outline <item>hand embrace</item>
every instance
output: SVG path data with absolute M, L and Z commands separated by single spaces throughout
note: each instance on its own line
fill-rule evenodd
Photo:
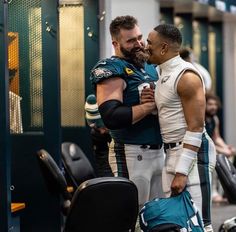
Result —
M 145 86 L 142 90 L 140 98 L 140 103 L 143 104 L 149 102 L 154 102 L 155 104 L 154 90 L 148 87 L 145 88 Z

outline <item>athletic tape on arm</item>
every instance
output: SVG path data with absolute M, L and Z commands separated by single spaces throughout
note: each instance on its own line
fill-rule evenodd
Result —
M 184 175 L 188 175 L 192 168 L 197 158 L 197 152 L 187 148 L 183 148 L 182 154 L 181 155 L 178 161 L 176 168 L 176 172 L 184 174 Z M 196 147 L 200 147 L 202 142 L 202 132 L 196 132 L 186 131 L 185 135 L 183 139 L 183 144 L 188 144 Z
M 194 151 L 187 148 L 183 148 L 182 153 L 180 157 L 176 166 L 175 172 L 178 173 L 185 174 L 183 175 L 188 175 L 192 168 L 197 158 L 197 152 Z
M 186 131 L 185 135 L 183 139 L 183 143 L 186 144 L 192 145 L 198 147 L 200 147 L 202 142 L 202 134 L 204 133 L 200 132 L 196 132 Z

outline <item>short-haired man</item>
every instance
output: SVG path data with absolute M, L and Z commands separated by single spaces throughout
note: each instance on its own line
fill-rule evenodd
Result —
M 181 192 L 187 187 L 187 188 L 200 212 L 203 219 L 204 226 L 207 231 L 212 231 L 211 220 L 211 174 L 215 165 L 215 149 L 214 144 L 205 131 L 204 125 L 205 109 L 205 101 L 204 84 L 201 75 L 192 64 L 183 60 L 179 55 L 182 39 L 181 33 L 175 26 L 167 24 L 163 24 L 154 28 L 149 34 L 147 41 L 147 50 L 150 55 L 148 62 L 159 65 L 159 79 L 157 83 L 155 94 L 155 99 L 157 106 L 162 136 L 166 153 L 166 161 L 163 170 L 163 189 L 166 196 L 174 196 Z M 142 102 L 148 102 L 151 98 L 145 97 L 145 94 L 151 94 L 148 89 L 143 94 Z
M 146 64 L 147 56 L 141 31 L 135 18 L 128 15 L 126 16 L 118 16 L 110 23 L 110 31 L 113 45 L 115 52 L 115 56 L 99 61 L 91 71 L 91 79 L 92 83 L 96 88 L 97 101 L 99 106 L 99 111 L 106 126 L 110 131 L 112 139 L 109 152 L 109 162 L 115 176 L 121 176 L 126 177 L 133 181 L 138 188 L 139 198 L 139 204 L 141 208 L 145 202 L 156 197 L 162 196 L 161 174 L 164 161 L 164 155 L 157 116 L 152 112 L 157 109 L 155 103 L 151 102 L 140 104 L 140 96 L 141 90 L 145 87 L 151 87 L 154 93 L 154 86 L 157 79 L 157 74 L 155 66 Z

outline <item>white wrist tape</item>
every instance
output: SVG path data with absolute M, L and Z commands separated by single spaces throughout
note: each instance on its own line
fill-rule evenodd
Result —
M 189 174 L 194 164 L 197 159 L 197 152 L 194 151 L 187 148 L 183 148 L 182 152 L 177 163 L 175 171 L 177 174 L 177 172 L 182 174 L 187 175 Z
M 202 140 L 202 136 L 203 132 L 196 132 L 186 131 L 186 132 L 183 139 L 183 143 L 186 144 L 192 145 L 197 147 L 201 147 Z

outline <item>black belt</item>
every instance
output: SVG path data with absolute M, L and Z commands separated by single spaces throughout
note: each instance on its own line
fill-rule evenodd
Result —
M 140 148 L 145 149 L 157 150 L 161 149 L 162 145 L 163 144 L 144 144 L 140 146 Z
M 176 143 L 164 143 L 164 150 L 170 149 L 180 145 L 182 144 L 182 142 L 178 142 Z

